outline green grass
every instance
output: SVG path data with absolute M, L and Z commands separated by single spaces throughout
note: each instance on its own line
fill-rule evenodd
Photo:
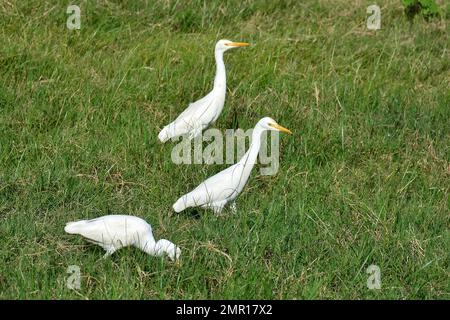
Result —
M 366 30 L 366 9 L 373 1 L 240 1 L 145 1 L 71 1 L 82 6 L 82 27 L 78 32 L 66 29 L 66 6 L 49 1 L 1 1 L 0 10 L 0 298 L 147 299 L 245 298 L 292 299 L 450 299 L 450 92 L 449 15 L 448 6 L 442 18 L 428 23 L 419 18 L 410 26 L 400 1 L 377 1 L 381 8 L 382 30 Z M 209 211 L 171 213 L 171 206 L 178 197 L 227 165 L 174 165 L 170 159 L 173 143 L 159 144 L 157 132 L 193 101 L 210 91 L 214 74 L 213 45 L 220 38 L 251 42 L 253 46 L 226 53 L 228 91 L 224 110 L 214 127 L 223 130 L 234 127 L 236 114 L 239 128 L 251 129 L 262 116 L 270 116 L 294 132 L 294 136 L 280 135 L 280 169 L 276 176 L 260 176 L 257 167 L 237 202 L 239 214 L 216 217 Z M 133 248 L 123 249 L 104 261 L 102 250 L 62 231 L 67 221 L 114 213 L 126 213 L 143 217 L 153 225 L 156 237 L 169 239 L 183 247 L 183 263 L 178 267 L 166 259 L 152 258 Z M 67 266 L 80 265 L 82 276 L 80 292 L 66 289 Z M 381 268 L 382 290 L 368 290 L 366 268 L 373 263 Z

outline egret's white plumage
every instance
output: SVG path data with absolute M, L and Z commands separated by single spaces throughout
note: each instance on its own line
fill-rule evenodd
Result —
M 261 135 L 264 130 L 273 130 L 291 133 L 289 130 L 279 125 L 271 118 L 266 117 L 257 122 L 252 134 L 252 140 L 249 149 L 245 154 L 240 161 L 224 170 L 209 178 L 203 182 L 191 192 L 178 199 L 173 206 L 174 212 L 180 212 L 189 207 L 197 207 L 212 208 L 216 213 L 220 213 L 226 204 L 234 201 L 236 197 L 240 194 L 249 178 L 252 169 L 256 161 L 259 151 L 261 143 Z
M 216 121 L 220 114 L 224 106 L 226 91 L 226 73 L 223 58 L 223 53 L 230 49 L 238 47 L 247 46 L 249 43 L 235 42 L 227 40 L 219 40 L 216 44 L 215 48 L 216 74 L 212 91 L 204 97 L 188 106 L 173 122 L 165 126 L 158 135 L 159 141 L 164 142 L 170 139 L 185 135 L 193 139 L 197 136 L 212 123 Z
M 154 239 L 151 226 L 144 220 L 135 216 L 125 215 L 107 215 L 91 220 L 83 220 L 67 223 L 64 229 L 66 233 L 73 234 L 78 234 L 84 237 L 88 241 L 96 244 L 102 247 L 106 252 L 105 257 L 109 256 L 122 247 L 130 246 L 134 246 L 151 255 L 156 256 L 161 256 L 166 253 L 172 261 L 179 258 L 181 253 L 181 249 L 168 240 L 162 239 L 157 242 Z

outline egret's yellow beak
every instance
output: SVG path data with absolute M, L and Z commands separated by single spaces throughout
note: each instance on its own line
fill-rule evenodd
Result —
M 249 46 L 251 44 L 244 42 L 230 42 L 232 43 L 227 43 L 225 44 L 226 46 L 239 47 Z
M 285 132 L 289 134 L 292 134 L 292 132 L 288 129 L 279 125 L 280 124 L 274 123 L 270 123 L 269 125 L 274 128 L 280 131 Z

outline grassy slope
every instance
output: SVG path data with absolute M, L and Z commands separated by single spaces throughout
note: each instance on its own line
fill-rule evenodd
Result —
M 66 6 L 35 0 L 0 2 L 0 298 L 422 298 L 449 298 L 449 284 L 450 72 L 448 19 L 428 24 L 419 20 L 411 27 L 404 18 L 400 1 L 378 1 L 382 8 L 382 29 L 374 33 L 365 28 L 366 8 L 372 1 L 306 1 L 302 2 L 238 1 L 228 7 L 215 1 L 191 1 L 183 6 L 176 1 L 78 1 L 82 9 L 82 30 L 72 31 L 65 29 Z M 182 194 L 225 166 L 176 166 L 169 161 L 173 144 L 160 145 L 156 140 L 158 130 L 191 102 L 209 90 L 214 74 L 212 48 L 219 37 L 252 42 L 252 47 L 227 53 L 228 93 L 225 108 L 215 127 L 223 130 L 234 127 L 236 113 L 240 128 L 251 128 L 262 116 L 271 116 L 296 133 L 292 136 L 281 135 L 281 166 L 277 176 L 259 176 L 256 169 L 238 203 L 239 214 L 218 218 L 208 212 L 171 214 L 171 204 Z M 108 213 L 130 213 L 146 218 L 154 227 L 156 236 L 170 239 L 182 246 L 184 255 L 182 267 L 177 267 L 163 259 L 150 258 L 133 248 L 121 250 L 110 259 L 101 261 L 102 250 L 63 232 L 65 221 L 99 216 Z M 83 288 L 78 293 L 66 289 L 66 267 L 73 264 L 81 266 Z M 383 289 L 376 291 L 366 289 L 366 269 L 371 263 L 381 266 Z

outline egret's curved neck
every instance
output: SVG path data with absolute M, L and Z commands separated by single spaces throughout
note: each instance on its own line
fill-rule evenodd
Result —
M 252 140 L 249 149 L 239 162 L 240 164 L 244 165 L 243 174 L 243 178 L 245 179 L 244 183 L 248 178 L 253 167 L 255 165 L 260 148 L 261 144 L 261 135 L 264 130 L 260 126 L 256 126 L 253 131 L 252 136 Z
M 160 240 L 157 242 L 151 237 L 152 238 L 148 237 L 145 241 L 141 242 L 140 246 L 143 251 L 150 255 L 155 256 L 161 256 L 165 253 L 167 253 L 167 248 L 166 241 L 164 240 Z
M 216 50 L 215 53 L 216 69 L 216 73 L 214 83 L 214 89 L 218 89 L 225 90 L 226 88 L 226 74 L 225 65 L 223 59 L 223 51 L 219 50 Z
M 147 236 L 147 237 L 143 239 L 139 239 L 138 246 L 140 249 L 150 255 L 156 255 L 157 249 L 156 244 L 157 244 L 152 236 Z

